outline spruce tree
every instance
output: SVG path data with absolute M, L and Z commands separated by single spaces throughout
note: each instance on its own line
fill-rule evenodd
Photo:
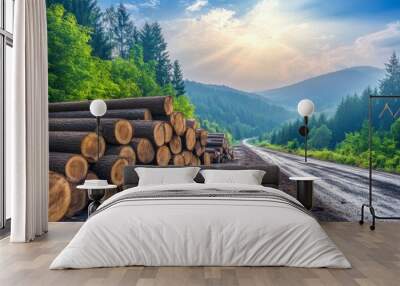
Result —
M 128 11 L 125 6 L 121 3 L 117 8 L 116 13 L 116 20 L 115 24 L 116 24 L 113 28 L 115 42 L 116 46 L 119 56 L 125 59 L 129 57 L 129 52 L 134 43 L 133 34 L 134 30 L 134 26 L 130 18 Z
M 87 27 L 90 29 L 90 37 L 91 37 L 89 42 L 92 48 L 92 54 L 103 59 L 109 59 L 111 55 L 112 48 L 110 44 L 107 40 L 104 29 L 102 25 L 103 21 L 103 15 L 99 6 L 98 5 L 97 0 L 47 0 L 47 5 L 50 6 L 54 4 L 62 4 L 65 10 L 70 13 L 74 14 L 76 20 L 79 25 Z
M 171 82 L 171 71 L 172 67 L 171 63 L 167 49 L 167 45 L 163 36 L 161 26 L 157 22 L 152 24 L 146 23 L 145 24 L 140 34 L 140 41 L 143 47 L 144 54 L 143 54 L 145 62 L 154 61 L 156 65 L 156 77 L 157 83 L 161 86 L 165 86 Z
M 173 72 L 172 83 L 177 93 L 177 96 L 184 95 L 185 93 L 185 84 L 183 80 L 183 75 L 179 62 L 176 60 L 175 59 L 173 66 Z
M 381 95 L 390 96 L 400 95 L 400 68 L 399 59 L 394 51 L 388 63 L 385 64 L 386 70 L 386 75 L 384 79 L 380 82 L 380 93 Z

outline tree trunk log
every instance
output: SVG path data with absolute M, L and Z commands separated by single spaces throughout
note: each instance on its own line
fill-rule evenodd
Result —
M 157 149 L 156 157 L 156 161 L 157 165 L 162 166 L 167 166 L 169 163 L 171 159 L 171 154 L 170 149 L 166 146 L 162 146 Z
M 153 115 L 170 115 L 173 111 L 173 100 L 171 96 L 155 96 L 153 97 L 143 97 L 129 98 L 119 99 L 105 100 L 108 110 L 121 109 L 141 109 L 146 108 L 150 110 Z M 81 101 L 77 102 L 69 102 L 49 103 L 49 112 L 81 111 L 85 111 L 89 110 L 91 101 Z
M 107 143 L 114 144 L 128 144 L 131 140 L 133 136 L 133 128 L 131 124 L 128 120 L 122 119 L 100 119 L 100 133 L 104 138 Z M 97 128 L 97 123 L 95 118 L 49 118 L 49 131 L 69 131 L 92 132 L 96 132 Z
M 190 166 L 199 166 L 201 165 L 201 161 L 200 161 L 199 157 L 198 157 L 195 155 L 193 155 L 191 161 Z
M 198 124 L 197 123 L 195 119 L 186 119 L 186 127 L 189 128 L 194 128 L 192 129 L 196 130 Z
M 140 163 L 147 164 L 148 164 L 154 161 L 155 156 L 155 152 L 154 148 L 152 144 L 149 139 L 143 138 L 133 138 L 130 145 L 132 146 L 136 154 L 137 159 Z
M 158 147 L 163 146 L 165 142 L 165 136 L 163 122 L 157 121 L 143 121 L 138 120 L 134 121 L 131 121 L 135 131 L 135 137 L 143 138 L 147 138 L 148 139 Z
M 210 166 L 211 164 L 212 163 L 210 154 L 208 152 L 204 152 L 202 156 L 201 155 L 202 163 L 202 164 L 206 166 Z
M 202 129 L 196 129 L 196 137 L 200 142 L 202 146 L 206 146 L 207 145 L 208 133 L 206 130 Z
M 128 145 L 110 145 L 107 147 L 106 154 L 107 155 L 116 155 L 122 158 L 123 158 L 127 159 L 130 165 L 135 165 L 136 163 L 136 154 L 132 146 Z
M 49 152 L 49 170 L 58 173 L 63 174 L 70 182 L 74 183 L 78 183 L 85 179 L 89 167 L 87 161 L 83 156 L 75 154 L 67 153 Z
M 204 153 L 206 148 L 204 147 L 206 146 L 202 146 L 200 142 L 201 141 L 196 141 L 195 150 L 195 154 L 200 157 Z
M 128 160 L 119 157 L 115 155 L 108 155 L 103 157 L 91 167 L 93 170 L 100 179 L 105 179 L 110 183 L 119 186 L 123 184 L 123 175 L 125 166 L 129 165 Z
M 178 166 L 185 166 L 185 160 L 182 154 L 175 154 L 177 155 L 173 155 L 172 161 L 173 165 Z
M 70 183 L 71 191 L 71 203 L 68 210 L 67 214 L 65 216 L 70 218 L 77 214 L 79 212 L 86 209 L 88 205 L 89 200 L 88 197 L 87 190 L 79 189 L 76 188 L 77 184 Z M 98 179 L 97 175 L 92 172 L 89 172 L 86 177 L 87 181 L 89 179 Z
M 50 152 L 61 152 L 70 153 L 81 154 L 90 162 L 94 162 L 98 160 L 98 142 L 100 147 L 99 155 L 100 159 L 104 154 L 105 150 L 105 142 L 102 136 L 98 137 L 95 132 L 83 132 L 61 131 L 50 131 L 49 134 L 49 148 Z
M 128 120 L 152 120 L 151 112 L 147 109 L 116 109 L 114 110 L 107 110 L 106 114 L 101 118 L 109 118 L 109 119 L 113 118 L 120 119 L 122 118 Z M 53 112 L 49 112 L 49 118 L 89 118 L 93 119 L 95 117 L 87 110 L 83 111 L 75 111 Z
M 189 151 L 186 150 L 182 152 L 182 156 L 184 157 L 184 162 L 185 166 L 189 166 L 190 165 L 192 161 L 193 153 Z
M 50 222 L 53 222 L 61 220 L 65 216 L 68 211 L 71 201 L 71 190 L 70 185 L 67 180 L 63 175 L 50 171 L 49 174 L 49 199 L 48 218 Z
M 174 131 L 170 123 L 166 122 L 163 122 L 164 132 L 164 138 L 165 144 L 169 143 L 171 140 L 173 136 Z
M 183 138 L 184 138 L 184 146 L 185 146 L 187 150 L 191 151 L 195 148 L 196 142 L 196 135 L 195 130 L 191 128 L 187 128 L 185 134 Z
M 182 144 L 180 136 L 176 135 L 174 135 L 169 143 L 169 147 L 173 155 L 174 154 L 178 154 L 182 152 Z

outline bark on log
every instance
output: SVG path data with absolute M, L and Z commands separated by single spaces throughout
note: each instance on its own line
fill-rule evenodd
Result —
M 197 123 L 195 119 L 186 119 L 186 127 L 188 128 L 192 128 L 196 130 L 197 126 Z
M 178 154 L 182 152 L 182 144 L 180 136 L 176 135 L 174 135 L 169 143 L 169 147 L 173 155 L 174 154 Z
M 104 154 L 105 150 L 105 142 L 102 136 L 98 137 L 95 132 L 80 132 L 64 131 L 66 132 L 58 131 L 50 131 L 49 134 L 49 148 L 50 152 L 60 152 L 80 154 L 84 156 L 89 162 L 94 162 L 98 160 L 98 138 L 100 145 L 99 155 L 100 159 Z
M 189 166 L 191 164 L 193 155 L 192 152 L 186 150 L 182 152 L 182 156 L 184 157 L 185 166 Z
M 175 154 L 177 155 L 173 155 L 172 161 L 173 165 L 178 166 L 185 166 L 185 160 L 182 154 Z
M 62 219 L 68 211 L 71 201 L 71 190 L 70 185 L 67 180 L 64 176 L 55 172 L 49 171 L 49 199 L 48 218 L 50 222 L 58 221 Z
M 155 153 L 155 151 L 152 144 L 149 139 L 143 138 L 133 138 L 130 145 L 132 146 L 136 154 L 137 159 L 140 163 L 147 164 L 148 164 L 154 161 Z
M 119 119 L 134 120 L 152 120 L 151 112 L 147 109 L 116 109 L 114 110 L 107 110 L 106 114 L 102 118 L 112 119 L 113 118 Z M 93 119 L 93 115 L 87 110 L 83 111 L 76 111 L 54 112 L 49 112 L 49 118 L 89 118 Z
M 164 138 L 165 144 L 169 143 L 171 140 L 173 136 L 174 131 L 173 128 L 170 123 L 166 122 L 163 122 L 164 132 Z
M 195 150 L 195 154 L 200 157 L 204 153 L 206 148 L 204 147 L 206 146 L 202 146 L 200 142 L 201 141 L 196 141 Z
M 135 137 L 143 138 L 147 138 L 148 139 L 158 147 L 163 146 L 165 142 L 165 138 L 164 127 L 163 122 L 159 121 L 143 121 L 137 120 L 135 121 L 131 121 L 135 131 Z
M 210 154 L 208 152 L 204 152 L 202 156 L 201 155 L 202 164 L 206 166 L 210 166 L 212 163 Z
M 187 150 L 191 151 L 195 148 L 196 142 L 196 135 L 195 130 L 191 128 L 187 128 L 185 134 L 183 138 L 184 138 L 183 143 Z
M 106 180 L 110 183 L 119 186 L 123 184 L 123 175 L 125 166 L 129 165 L 128 160 L 119 157 L 115 155 L 108 155 L 103 157 L 97 162 L 93 164 L 92 169 L 100 179 Z
M 136 163 L 136 154 L 132 146 L 128 145 L 110 145 L 107 147 L 106 154 L 107 155 L 116 155 L 122 158 L 123 158 L 127 159 L 130 165 L 135 165 Z
M 171 159 L 171 154 L 170 149 L 166 146 L 162 146 L 157 149 L 156 158 L 156 162 L 158 166 L 167 166 L 169 163 Z
M 101 119 L 100 124 L 100 135 L 102 135 L 107 143 L 114 144 L 128 144 L 132 139 L 134 130 L 131 124 L 128 120 L 122 119 Z M 49 118 L 49 131 L 69 131 L 92 132 L 96 132 L 97 127 L 97 123 L 95 118 Z
M 171 96 L 156 96 L 152 97 L 142 97 L 130 98 L 118 99 L 106 100 L 107 110 L 121 109 L 141 109 L 146 108 L 150 110 L 153 115 L 170 115 L 173 111 L 173 100 Z M 49 112 L 79 111 L 85 111 L 89 110 L 90 105 L 91 101 L 81 101 L 77 102 L 71 102 L 49 103 Z
M 89 200 L 88 197 L 87 190 L 79 189 L 76 188 L 77 184 L 70 183 L 71 193 L 71 202 L 67 213 L 65 216 L 70 218 L 77 214 L 79 212 L 86 209 L 88 205 Z M 89 172 L 86 177 L 86 179 L 98 179 L 97 175 L 93 172 Z
M 202 129 L 196 129 L 196 138 L 201 141 L 200 142 L 202 146 L 206 146 L 207 145 L 208 133 L 206 130 Z
M 198 157 L 195 155 L 193 155 L 191 161 L 190 166 L 199 166 L 201 165 L 201 161 L 200 161 L 199 157 Z
M 87 160 L 83 156 L 75 154 L 68 153 L 50 152 L 49 155 L 49 170 L 58 173 L 63 174 L 70 182 L 74 183 L 78 183 L 84 180 L 87 174 L 89 166 Z

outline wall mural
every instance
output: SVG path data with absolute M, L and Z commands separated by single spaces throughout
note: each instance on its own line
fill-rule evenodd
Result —
M 50 220 L 86 220 L 89 199 L 86 191 L 77 189 L 84 180 L 100 178 L 118 186 L 122 185 L 123 169 L 127 164 L 184 165 L 217 164 L 277 164 L 281 169 L 281 189 L 296 196 L 296 184 L 290 177 L 315 176 L 312 211 L 318 219 L 330 221 L 359 221 L 361 204 L 368 202 L 370 153 L 373 170 L 374 204 L 377 212 L 384 216 L 398 215 L 400 202 L 400 99 L 390 98 L 373 101 L 371 154 L 368 142 L 368 103 L 371 96 L 400 96 L 400 67 L 398 55 L 400 32 L 399 15 L 391 12 L 400 10 L 400 5 L 377 1 L 355 1 L 351 7 L 343 0 L 328 4 L 324 1 L 310 0 L 297 1 L 229 0 L 140 1 L 132 0 L 47 0 L 49 79 L 50 183 Z M 307 128 L 299 132 L 304 120 L 298 113 L 297 106 L 302 99 L 310 99 L 314 105 L 314 113 L 308 117 Z M 89 110 L 90 100 L 105 99 L 108 110 L 99 123 Z M 306 132 L 308 162 L 304 162 Z M 113 189 L 106 192 L 107 198 L 121 189 Z

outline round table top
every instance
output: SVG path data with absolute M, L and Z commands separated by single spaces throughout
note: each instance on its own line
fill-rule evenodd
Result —
M 305 176 L 303 177 L 299 176 L 297 177 L 289 177 L 290 180 L 295 181 L 312 181 L 321 179 L 319 177 L 309 176 Z
M 115 185 L 108 184 L 110 185 L 108 185 L 101 186 L 85 185 L 78 185 L 77 188 L 78 189 L 97 190 L 104 189 L 113 189 L 118 187 Z

